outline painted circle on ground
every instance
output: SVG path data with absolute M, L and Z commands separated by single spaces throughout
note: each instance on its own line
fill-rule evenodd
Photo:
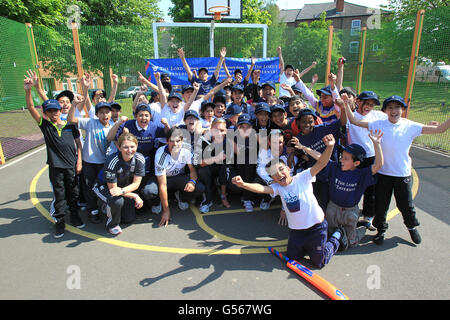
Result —
M 90 239 L 117 246 L 131 249 L 170 253 L 189 254 L 204 254 L 208 255 L 219 254 L 232 254 L 236 255 L 243 254 L 252 254 L 269 253 L 267 247 L 272 247 L 280 251 L 286 250 L 287 239 L 283 240 L 265 241 L 248 241 L 227 236 L 216 231 L 205 223 L 203 218 L 197 208 L 190 206 L 198 224 L 203 230 L 214 237 L 231 243 L 248 246 L 265 247 L 263 248 L 246 248 L 224 249 L 208 249 L 186 248 L 159 246 L 135 243 L 116 239 L 117 238 L 108 238 L 101 235 L 79 229 L 70 225 L 66 225 L 66 230 L 73 233 Z M 38 172 L 31 182 L 29 190 L 30 198 L 31 202 L 42 215 L 50 221 L 54 222 L 49 212 L 41 203 L 36 194 L 36 190 L 37 182 L 44 172 L 48 169 L 48 164 Z M 413 199 L 416 195 L 419 187 L 419 179 L 416 172 L 412 167 L 413 184 L 412 189 Z M 388 213 L 387 220 L 391 220 L 400 211 L 396 208 Z

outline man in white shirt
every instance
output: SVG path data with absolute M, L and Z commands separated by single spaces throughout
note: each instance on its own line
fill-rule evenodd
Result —
M 334 147 L 335 141 L 332 135 L 328 135 L 323 138 L 326 148 L 319 160 L 310 168 L 292 177 L 288 166 L 282 161 L 269 164 L 268 171 L 275 183 L 268 186 L 264 186 L 260 184 L 244 182 L 240 176 L 234 177 L 232 182 L 238 186 L 252 192 L 258 193 L 269 194 L 273 197 L 279 195 L 281 199 L 283 208 L 285 213 L 290 231 L 287 252 L 288 258 L 296 260 L 308 254 L 314 266 L 321 268 L 325 266 L 340 247 L 345 250 L 348 246 L 348 241 L 344 229 L 340 227 L 328 239 L 327 232 L 328 225 L 323 212 L 314 196 L 312 184 L 315 180 L 315 176 L 327 165 Z

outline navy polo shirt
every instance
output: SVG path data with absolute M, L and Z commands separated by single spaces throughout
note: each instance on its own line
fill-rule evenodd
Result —
M 153 122 L 149 123 L 146 129 L 138 128 L 137 121 L 135 120 L 129 120 L 122 124 L 119 128 L 116 135 L 116 142 L 122 133 L 124 127 L 128 128 L 129 132 L 135 136 L 138 141 L 138 146 L 137 151 L 143 155 L 145 159 L 146 173 L 150 173 L 153 169 L 153 163 L 154 155 L 156 151 L 155 144 L 155 139 L 160 136 L 164 136 L 164 127 L 158 125 Z
M 144 157 L 140 152 L 136 152 L 133 158 L 128 162 L 124 161 L 120 152 L 108 156 L 104 166 L 104 174 L 103 181 L 106 183 L 117 183 L 117 186 L 122 188 L 128 186 L 133 182 L 134 176 L 138 176 L 142 177 L 145 176 L 145 161 Z
M 323 174 L 329 177 L 329 197 L 337 206 L 348 208 L 353 207 L 358 204 L 367 187 L 376 183 L 375 175 L 372 175 L 372 171 L 371 166 L 365 168 L 352 170 L 353 171 L 341 171 L 340 162 L 330 161 L 326 168 L 322 170 Z

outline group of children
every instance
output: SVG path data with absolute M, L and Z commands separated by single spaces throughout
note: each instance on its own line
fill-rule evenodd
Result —
M 280 47 L 280 95 L 276 95 L 276 85 L 270 82 L 259 83 L 261 70 L 254 69 L 255 58 L 245 79 L 241 70 L 235 70 L 233 79 L 225 65 L 226 48 L 222 48 L 214 74 L 210 78 L 207 68 L 192 72 L 181 48 L 178 52 L 191 84 L 182 87 L 181 93 L 174 91 L 168 74 L 154 73 L 156 85 L 139 73 L 140 90 L 133 98 L 133 120 L 120 115 L 121 106 L 113 101 L 119 77 L 113 74 L 113 87 L 108 101 L 104 90 L 97 90 L 89 97 L 90 78 L 87 74 L 81 78 L 82 95 L 76 95 L 69 91 L 63 91 L 54 99 L 48 99 L 40 86 L 36 74 L 29 71 L 24 79 L 27 107 L 43 133 L 46 141 L 50 180 L 54 194 L 51 212 L 55 222 L 55 238 L 63 237 L 66 212 L 70 214 L 70 223 L 79 228 L 85 226 L 78 212 L 79 202 L 85 201 L 85 209 L 91 223 L 100 223 L 106 214 L 106 229 L 115 236 L 122 232 L 120 224 L 133 222 L 136 216 L 149 210 L 160 215 L 160 226 L 166 226 L 171 218 L 169 198 L 176 199 L 180 210 L 186 210 L 190 203 L 198 206 L 201 213 L 209 212 L 217 195 L 223 206 L 230 208 L 230 194 L 240 197 L 246 212 L 252 212 L 256 203 L 263 210 L 267 210 L 276 196 L 280 196 L 282 204 L 279 223 L 288 225 L 290 230 L 287 256 L 294 259 L 308 255 L 316 266 L 323 267 L 336 252 L 358 244 L 368 229 L 377 232 L 372 241 L 381 246 L 388 226 L 386 216 L 393 192 L 414 244 L 422 242 L 417 229 L 418 223 L 412 200 L 411 160 L 408 154 L 413 140 L 417 135 L 446 132 L 450 125 L 450 119 L 442 124 L 423 125 L 401 117 L 407 105 L 400 96 L 391 96 L 383 101 L 381 111 L 373 110 L 380 102 L 376 93 L 367 90 L 357 95 L 352 88 L 342 86 L 344 59 L 339 59 L 337 76 L 330 74 L 328 78 L 329 85 L 313 93 L 313 85 L 308 88 L 301 79 L 316 63 L 301 72 L 290 65 L 284 65 Z M 31 94 L 33 85 L 43 100 L 41 115 L 34 106 Z M 222 65 L 229 76 L 219 84 L 218 75 Z M 145 94 L 149 86 L 153 92 L 149 98 Z M 361 211 L 358 203 L 364 198 Z

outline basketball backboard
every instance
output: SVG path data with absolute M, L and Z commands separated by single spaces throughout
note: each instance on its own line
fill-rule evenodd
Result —
M 193 19 L 206 20 L 210 21 L 214 18 L 214 13 L 209 11 L 210 8 L 218 6 L 229 7 L 229 12 L 224 13 L 220 16 L 222 20 L 242 20 L 242 4 L 241 0 L 192 0 L 192 7 Z

